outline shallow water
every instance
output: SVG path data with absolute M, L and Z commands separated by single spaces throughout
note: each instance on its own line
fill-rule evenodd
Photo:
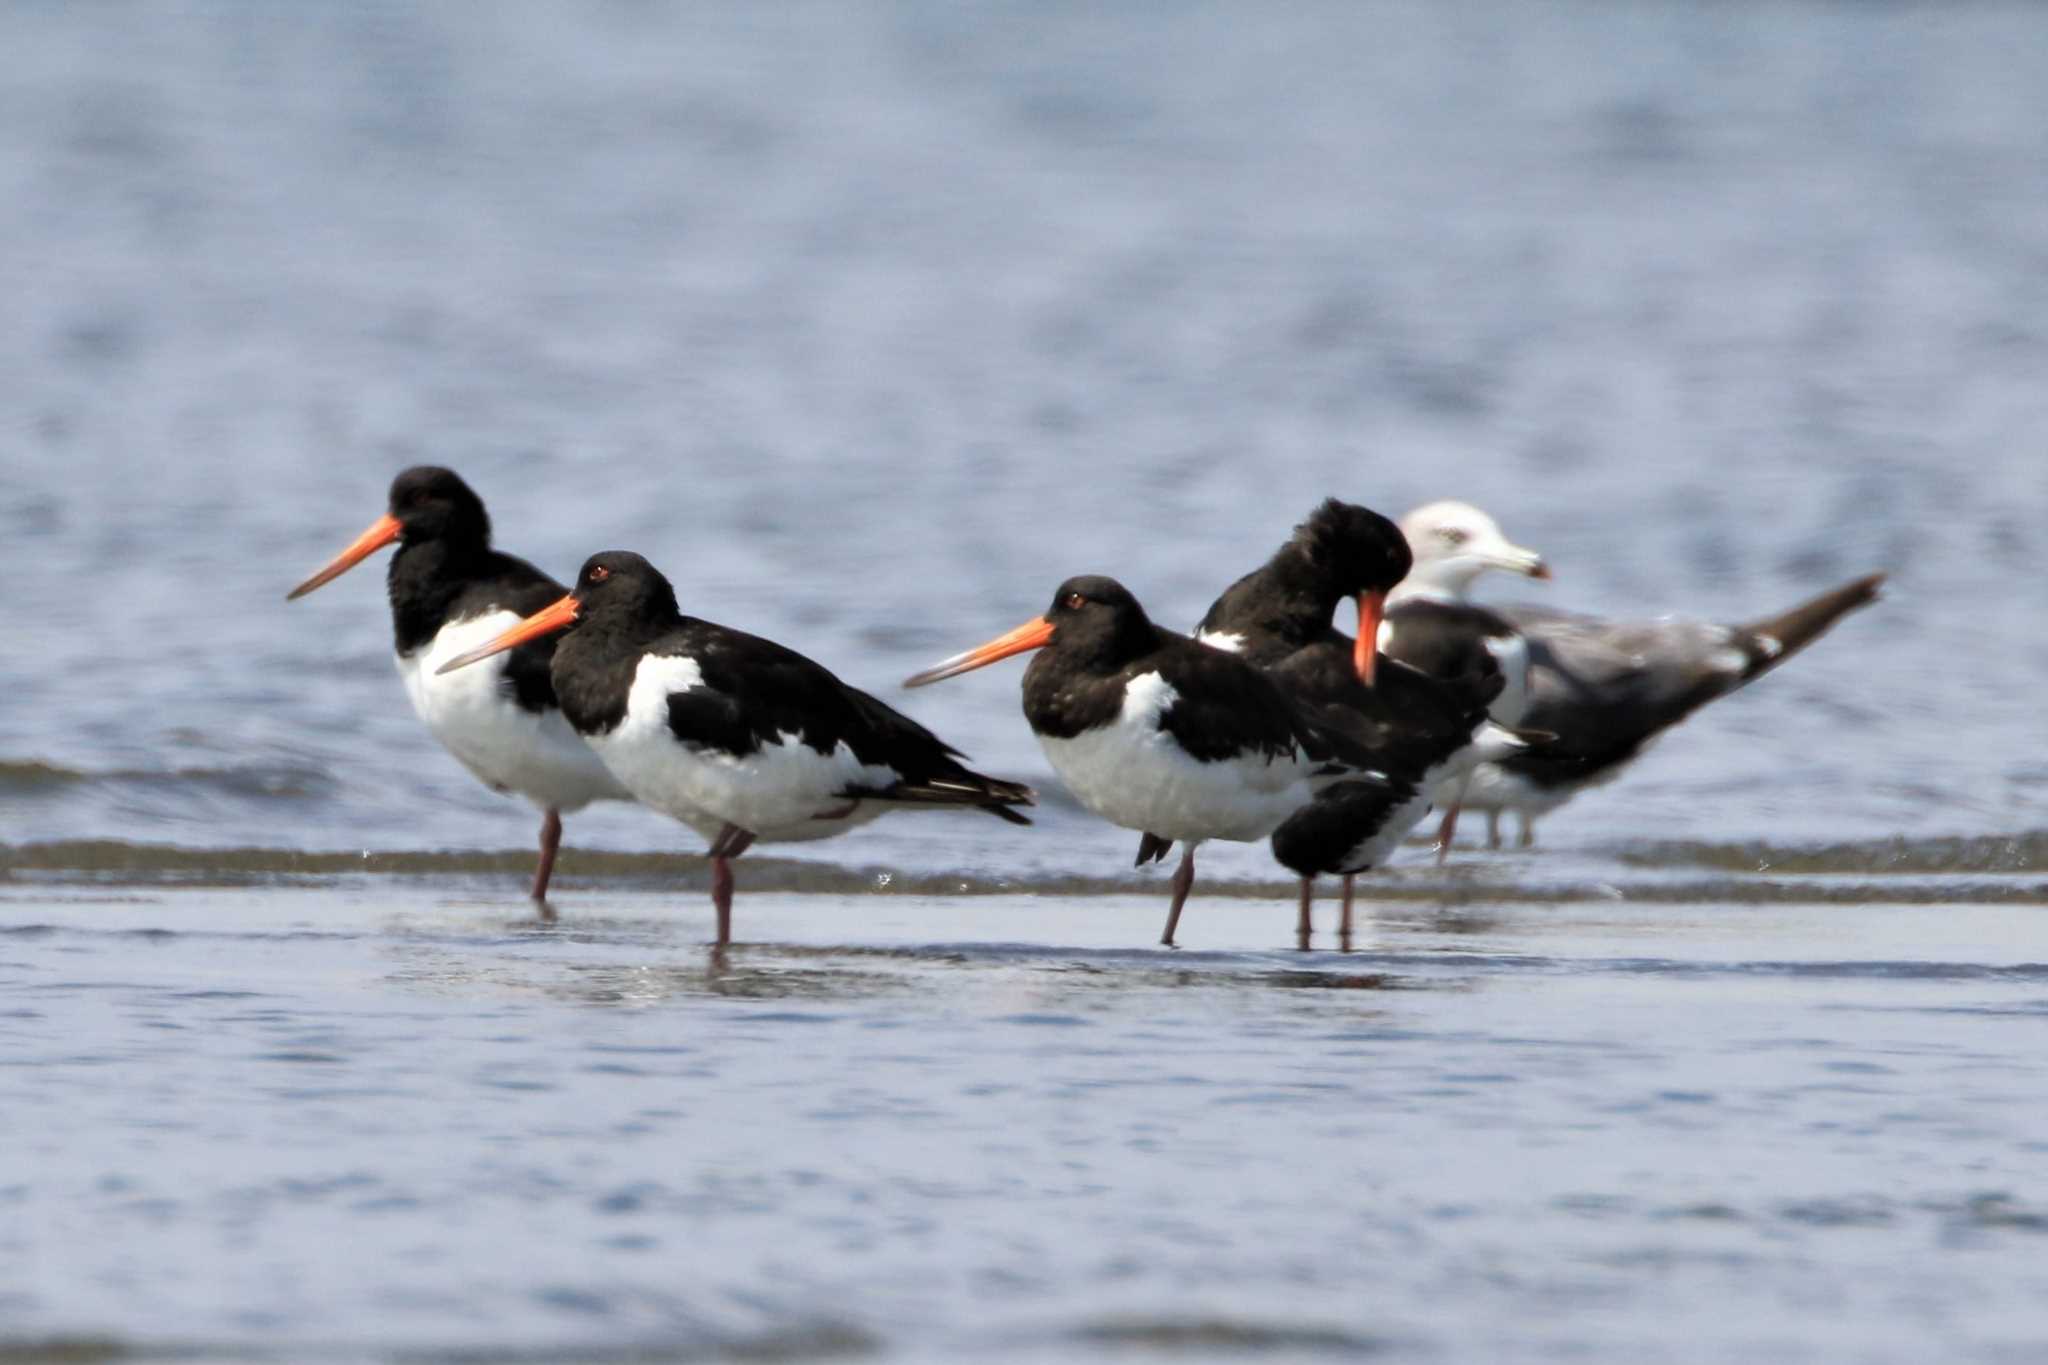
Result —
M 2030 1358 L 2048 1346 L 2048 1206 L 2040 1180 L 2048 969 L 2036 947 L 2044 893 L 2027 905 L 1379 904 L 1350 953 L 1289 951 L 1286 899 L 1196 901 L 1178 954 L 1143 948 L 1161 907 L 1149 897 L 742 895 L 738 945 L 720 966 L 701 948 L 709 917 L 699 899 L 579 890 L 544 927 L 483 886 L 379 877 L 319 890 L 19 886 L 0 891 L 0 1099 L 11 1157 L 0 1183 L 0 1349 L 97 1339 L 111 1358 L 673 1360 L 864 1354 L 907 1360 L 1145 1357 L 1988 1360 Z
M 1448 494 L 1487 504 L 1557 568 L 1545 600 L 1596 611 L 1755 617 L 1875 567 L 1895 573 L 1892 596 L 1741 697 L 1716 706 L 1544 832 L 1565 846 L 1639 838 L 1834 839 L 2041 829 L 2048 821 L 2039 692 L 2048 679 L 2048 635 L 2029 628 L 2047 546 L 2048 13 L 2010 5 L 1474 6 L 1307 4 L 1249 22 L 1229 4 L 1146 10 L 935 3 L 719 12 L 638 4 L 288 7 L 217 0 L 182 7 L 14 5 L 0 19 L 17 74 L 0 97 L 0 292 L 0 541 L 16 603 L 0 665 L 0 822 L 10 841 L 88 837 L 283 848 L 506 847 L 534 821 L 426 743 L 393 678 L 377 567 L 287 607 L 282 593 L 378 514 L 391 473 L 416 458 L 450 462 L 477 483 L 507 546 L 563 576 L 598 548 L 637 548 L 673 574 L 690 609 L 795 644 L 925 719 L 992 771 L 1043 780 L 1047 768 L 1017 713 L 1015 665 L 911 695 L 894 681 L 1039 610 L 1068 573 L 1114 572 L 1165 622 L 1185 626 L 1331 492 L 1393 512 Z M 1132 845 L 1092 821 L 1054 819 L 1034 838 L 988 822 L 890 821 L 803 856 L 1026 873 L 1116 866 Z M 615 807 L 571 819 L 571 840 L 618 850 L 694 846 L 665 822 Z M 1218 872 L 1265 876 L 1264 852 L 1217 850 Z
M 1396 4 L 1024 6 L 918 0 L 862 8 L 198 3 L 1 8 L 0 547 L 10 606 L 0 665 L 0 1360 L 1204 1359 L 2023 1360 L 2048 1352 L 2041 1026 L 2048 1017 L 2048 735 L 2038 567 L 2048 559 L 2048 10 L 2008 4 Z M 1482 502 L 1557 569 L 1544 600 L 1591 611 L 1752 618 L 1873 568 L 1894 574 L 1887 599 L 1545 824 L 1533 853 L 1404 854 L 1347 953 L 1292 951 L 1290 897 L 1262 847 L 1207 847 L 1181 953 L 1154 950 L 1164 877 L 1062 796 L 1017 713 L 1015 665 L 909 695 L 894 680 L 1032 614 L 1070 572 L 1110 571 L 1181 626 L 1332 492 L 1393 513 L 1446 494 Z M 502 544 L 562 576 L 598 548 L 637 548 L 673 574 L 688 609 L 798 645 L 1044 795 L 1038 826 L 895 816 L 844 840 L 743 860 L 738 949 L 714 971 L 695 839 L 629 807 L 572 815 L 554 926 L 517 903 L 534 814 L 481 788 L 424 737 L 392 674 L 380 570 L 369 565 L 299 604 L 282 594 L 378 513 L 392 472 L 425 458 L 457 466 L 491 504 Z

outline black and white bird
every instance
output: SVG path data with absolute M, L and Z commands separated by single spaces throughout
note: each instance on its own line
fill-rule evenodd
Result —
M 1383 649 L 1427 669 L 1432 656 L 1461 630 L 1484 632 L 1490 641 L 1503 629 L 1514 632 L 1526 657 L 1526 689 L 1513 723 L 1549 736 L 1498 762 L 1484 764 L 1473 773 L 1464 803 L 1488 814 L 1490 843 L 1499 846 L 1499 814 L 1511 810 L 1520 816 L 1520 844 L 1532 844 L 1534 821 L 1580 793 L 1616 779 L 1657 737 L 1705 705 L 1748 684 L 1810 645 L 1850 613 L 1876 600 L 1886 576 L 1879 572 L 1855 579 L 1772 616 L 1740 625 L 1668 617 L 1637 621 L 1618 621 L 1527 605 L 1486 609 L 1463 601 L 1463 593 L 1487 564 L 1468 572 L 1461 566 L 1435 579 L 1446 587 L 1440 611 L 1408 618 L 1402 609 L 1391 610 Z M 1403 522 L 1416 554 L 1419 575 L 1441 545 L 1422 509 Z M 1460 504 L 1435 504 L 1468 513 Z
M 1022 676 L 1023 714 L 1059 776 L 1085 808 L 1115 824 L 1142 832 L 1140 863 L 1184 843 L 1161 943 L 1171 946 L 1194 876 L 1196 848 L 1209 839 L 1246 842 L 1264 839 L 1326 786 L 1341 780 L 1388 783 L 1390 801 L 1400 795 L 1347 740 L 1313 721 L 1263 673 L 1240 659 L 1153 624 L 1132 594 L 1113 578 L 1080 575 L 1060 585 L 1046 614 L 905 680 L 917 687 L 980 668 L 1024 651 L 1040 650 Z
M 1015 808 L 1034 803 L 1030 788 L 970 771 L 958 753 L 921 725 L 778 643 L 682 614 L 670 582 L 639 554 L 614 551 L 590 557 L 572 590 L 488 641 L 438 666 L 440 676 L 562 632 L 549 673 L 565 719 L 620 784 L 645 804 L 700 829 L 715 821 L 710 850 L 718 946 L 731 942 L 732 861 L 757 841 L 806 841 L 833 836 L 899 809 L 978 808 L 1017 825 L 1031 822 Z
M 388 510 L 325 567 L 290 591 L 288 601 L 318 589 L 386 545 L 398 544 L 387 574 L 397 667 L 412 705 L 431 733 L 462 765 L 494 791 L 524 796 L 542 811 L 539 857 L 530 895 L 543 909 L 562 833 L 562 815 L 602 799 L 633 799 L 563 719 L 548 675 L 555 642 L 541 639 L 512 652 L 492 668 L 450 678 L 436 672 L 442 663 L 503 631 L 566 590 L 528 562 L 492 549 L 490 520 L 479 496 L 452 470 L 419 465 L 399 473 L 390 487 Z
M 1385 782 L 1337 782 L 1284 822 L 1273 834 L 1274 856 L 1302 878 L 1302 922 L 1306 930 L 1314 876 L 1326 873 L 1343 877 L 1342 936 L 1349 938 L 1354 876 L 1382 864 L 1407 833 L 1430 812 L 1434 791 L 1461 778 L 1486 757 L 1503 756 L 1521 747 L 1517 738 L 1488 723 L 1488 708 L 1504 686 L 1499 666 L 1485 648 L 1474 641 L 1435 678 L 1395 660 L 1375 658 L 1383 604 L 1410 572 L 1411 552 L 1398 526 L 1374 511 L 1332 498 L 1317 507 L 1265 564 L 1238 580 L 1217 599 L 1199 625 L 1196 639 L 1246 658 L 1327 726 L 1349 735 L 1373 754 Z M 1346 599 L 1358 602 L 1359 634 L 1350 637 L 1336 627 L 1333 614 Z

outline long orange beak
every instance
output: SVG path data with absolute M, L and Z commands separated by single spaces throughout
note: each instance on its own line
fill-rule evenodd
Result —
M 1384 613 L 1385 592 L 1366 591 L 1360 593 L 1357 598 L 1359 617 L 1354 650 L 1354 668 L 1362 683 L 1369 688 L 1374 685 L 1376 671 L 1377 639 Z
M 523 620 L 485 644 L 446 662 L 436 669 L 436 676 L 444 674 L 513 648 L 534 639 L 562 630 L 575 623 L 578 618 L 578 603 L 572 594 L 567 595 Z
M 294 600 L 313 591 L 342 574 L 379 549 L 399 539 L 402 529 L 400 522 L 387 513 L 375 522 L 326 566 L 288 593 L 287 600 Z
M 903 684 L 906 688 L 922 686 L 983 667 L 1014 655 L 1043 647 L 1050 643 L 1055 627 L 1043 617 L 1037 617 L 982 645 L 951 657 L 906 679 Z

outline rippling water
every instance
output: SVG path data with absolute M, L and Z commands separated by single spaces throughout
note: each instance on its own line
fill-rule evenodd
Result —
M 670 571 L 692 609 L 799 645 L 874 688 L 1027 616 L 1069 572 L 1116 572 L 1166 621 L 1186 624 L 1328 492 L 1396 511 L 1443 494 L 1486 503 L 1558 568 L 1546 599 L 1599 611 L 1751 616 L 1873 567 L 1895 572 L 1894 594 L 1749 694 L 1704 713 L 1625 784 L 1586 798 L 1544 832 L 1563 845 L 1618 837 L 1833 838 L 2039 828 L 2048 793 L 2039 709 L 2048 637 L 2029 628 L 2048 521 L 2048 331 L 2048 18 L 2003 6 L 1542 7 L 1305 6 L 1249 24 L 1226 6 L 1156 13 L 937 4 L 710 15 L 640 6 L 197 6 L 12 6 L 2 23 L 19 72 L 0 95 L 0 273 L 12 324 L 0 335 L 7 460 L 0 510 L 16 599 L 0 729 L 0 807 L 13 838 L 140 837 L 197 845 L 500 847 L 529 821 L 425 744 L 395 685 L 374 568 L 287 608 L 282 591 L 371 520 L 393 469 L 418 458 L 455 464 L 481 487 L 506 544 L 564 575 L 595 548 L 636 547 Z M 1079 820 L 1021 839 L 1006 829 L 893 820 L 860 835 L 861 857 L 1026 869 L 1119 857 L 1125 842 Z M 1006 672 L 906 699 L 990 769 L 1043 776 Z M 617 809 L 572 821 L 571 839 L 616 849 L 675 845 L 685 835 Z M 1263 875 L 1264 854 L 1219 851 L 1217 867 Z
M 0 1357 L 695 1359 L 732 1353 L 1047 1358 L 1111 1355 L 2023 1358 L 2043 1345 L 2039 918 L 2048 773 L 2039 577 L 2048 545 L 2048 12 L 2016 5 L 1361 5 L 678 7 L 19 3 L 1 12 L 0 543 L 12 594 L 0 687 Z M 1889 598 L 1545 824 L 1534 855 L 1469 854 L 1440 873 L 1419 852 L 1379 879 L 1364 952 L 1299 955 L 1263 848 L 1208 849 L 1185 954 L 1150 952 L 1160 877 L 1128 868 L 1135 842 L 1063 802 L 1017 712 L 1014 670 L 901 697 L 894 679 L 1037 611 L 1069 572 L 1110 571 L 1183 626 L 1330 492 L 1393 512 L 1447 494 L 1484 503 L 1557 568 L 1546 601 L 1611 613 L 1755 616 L 1871 568 L 1893 572 Z M 562 925 L 542 932 L 512 903 L 534 822 L 427 742 L 393 677 L 379 571 L 367 568 L 288 608 L 282 593 L 377 514 L 393 470 L 425 458 L 459 467 L 488 499 L 504 545 L 563 575 L 596 548 L 640 549 L 674 576 L 689 610 L 797 644 L 1048 796 L 1038 828 L 911 817 L 745 866 L 735 960 L 708 972 L 694 838 L 627 807 L 572 818 Z
M 0 1321 L 32 1338 L 205 1359 L 676 1360 L 875 1354 L 906 1360 L 1051 1359 L 1126 1352 L 1175 1358 L 2025 1359 L 2046 1340 L 2041 1105 L 2048 974 L 2033 941 L 2043 904 L 1797 905 L 1465 902 L 1380 905 L 1354 954 L 1285 952 L 1286 906 L 1234 898 L 1196 903 L 1180 954 L 1139 949 L 1161 908 L 1153 897 L 743 895 L 734 954 L 706 965 L 707 915 L 664 894 L 582 891 L 557 927 L 515 920 L 500 899 L 380 879 L 317 891 L 16 888 L 0 893 L 0 1099 L 11 1158 L 0 1180 Z

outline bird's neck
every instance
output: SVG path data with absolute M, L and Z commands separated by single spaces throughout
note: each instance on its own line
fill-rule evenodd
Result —
M 390 562 L 386 585 L 393 613 L 396 650 L 406 655 L 430 641 L 447 621 L 448 615 L 458 597 L 486 566 L 490 553 L 485 543 L 438 539 L 402 543 Z
M 1317 640 L 1332 628 L 1334 615 L 1343 595 L 1330 582 L 1328 577 L 1285 550 L 1264 567 L 1240 580 L 1219 599 L 1201 629 L 1225 632 L 1264 632 L 1289 647 L 1298 648 Z

